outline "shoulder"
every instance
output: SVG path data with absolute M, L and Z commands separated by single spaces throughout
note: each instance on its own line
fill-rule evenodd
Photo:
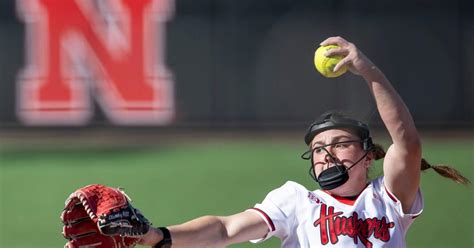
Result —
M 384 176 L 380 176 L 374 179 L 370 182 L 370 186 L 371 184 L 373 188 L 378 191 L 384 188 L 384 186 L 383 179 L 384 181 Z
M 404 210 L 401 201 L 385 186 L 384 177 L 382 176 L 375 179 L 371 182 L 374 192 L 374 196 L 381 198 L 389 207 L 400 219 L 406 229 L 412 223 L 414 218 L 415 218 L 422 213 L 424 206 L 424 202 L 422 193 L 420 189 L 418 189 L 414 202 L 409 210 Z
M 269 193 L 268 194 L 266 198 L 271 199 L 274 201 L 278 202 L 283 201 L 289 203 L 292 201 L 294 202 L 302 197 L 306 197 L 310 191 L 307 188 L 300 184 L 292 181 L 287 181 L 281 186 L 280 187 L 273 190 Z
M 307 188 L 300 184 L 296 182 L 292 181 L 288 181 L 283 184 L 283 185 L 276 189 L 271 192 L 275 191 L 284 192 L 292 194 L 306 193 L 310 191 Z
M 384 176 L 379 176 L 371 181 L 370 183 L 374 196 L 379 197 L 386 199 L 389 199 L 393 201 L 393 197 L 387 189 L 384 183 Z
M 306 187 L 296 182 L 292 181 L 288 181 L 284 183 L 281 187 L 282 188 L 291 188 L 297 190 L 301 190 L 308 191 Z
M 393 199 L 394 197 L 392 193 L 388 190 L 385 184 L 385 178 L 383 175 L 372 180 L 370 184 L 371 184 L 374 191 L 381 194 L 387 194 L 391 198 Z

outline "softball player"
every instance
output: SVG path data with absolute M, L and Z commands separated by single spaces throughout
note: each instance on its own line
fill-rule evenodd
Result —
M 364 78 L 374 98 L 381 117 L 391 137 L 393 143 L 386 152 L 379 146 L 372 143 L 368 127 L 363 123 L 336 112 L 329 112 L 324 114 L 310 126 L 305 136 L 305 141 L 310 149 L 301 156 L 311 161 L 310 174 L 320 185 L 322 189 L 312 191 L 295 182 L 289 182 L 269 193 L 263 201 L 246 211 L 230 216 L 205 216 L 180 225 L 152 229 L 141 239 L 141 244 L 157 247 L 224 247 L 228 245 L 247 241 L 261 242 L 273 236 L 280 238 L 282 247 L 294 248 L 303 247 L 405 247 L 405 236 L 411 224 L 423 211 L 423 198 L 419 188 L 420 178 L 420 170 L 434 168 L 437 172 L 458 182 L 466 184 L 470 182 L 451 168 L 443 166 L 431 166 L 421 157 L 422 151 L 420 139 L 409 111 L 404 103 L 382 72 L 353 44 L 340 37 L 331 37 L 322 42 L 321 45 L 337 44 L 340 48 L 328 50 L 326 56 L 341 55 L 345 57 L 335 66 L 335 71 L 344 66 L 348 66 L 352 72 Z M 383 158 L 383 175 L 369 182 L 368 171 L 374 160 Z

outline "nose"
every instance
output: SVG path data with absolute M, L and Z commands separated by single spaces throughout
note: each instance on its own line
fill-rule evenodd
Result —
M 332 159 L 330 154 L 328 152 L 324 157 L 324 159 L 326 163 L 333 162 L 333 159 Z
M 337 158 L 333 155 L 329 153 L 327 153 L 324 158 L 325 162 L 328 163 L 337 163 Z

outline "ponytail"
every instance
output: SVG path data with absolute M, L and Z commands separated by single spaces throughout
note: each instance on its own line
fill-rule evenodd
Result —
M 431 169 L 435 170 L 438 174 L 444 177 L 452 180 L 460 184 L 467 185 L 471 183 L 469 179 L 463 176 L 460 172 L 453 168 L 445 165 L 432 165 L 429 163 L 423 158 L 421 160 L 421 171 L 423 171 L 431 168 Z M 375 161 L 384 158 L 386 153 L 381 145 L 377 144 L 374 144 L 374 147 L 372 151 L 374 154 Z

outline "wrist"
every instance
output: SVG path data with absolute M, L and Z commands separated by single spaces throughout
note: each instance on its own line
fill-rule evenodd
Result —
M 380 71 L 378 67 L 377 67 L 373 64 L 371 64 L 371 65 L 367 67 L 360 73 L 363 78 L 368 82 L 377 81 L 379 82 L 385 79 L 385 75 Z
M 147 246 L 154 246 L 163 239 L 163 235 L 161 231 L 159 229 L 152 227 L 150 227 L 148 232 L 142 237 L 139 243 L 140 245 Z
M 172 244 L 171 235 L 169 231 L 166 227 L 160 227 L 156 229 L 156 230 L 161 237 L 161 239 L 152 247 L 155 248 L 170 248 Z

